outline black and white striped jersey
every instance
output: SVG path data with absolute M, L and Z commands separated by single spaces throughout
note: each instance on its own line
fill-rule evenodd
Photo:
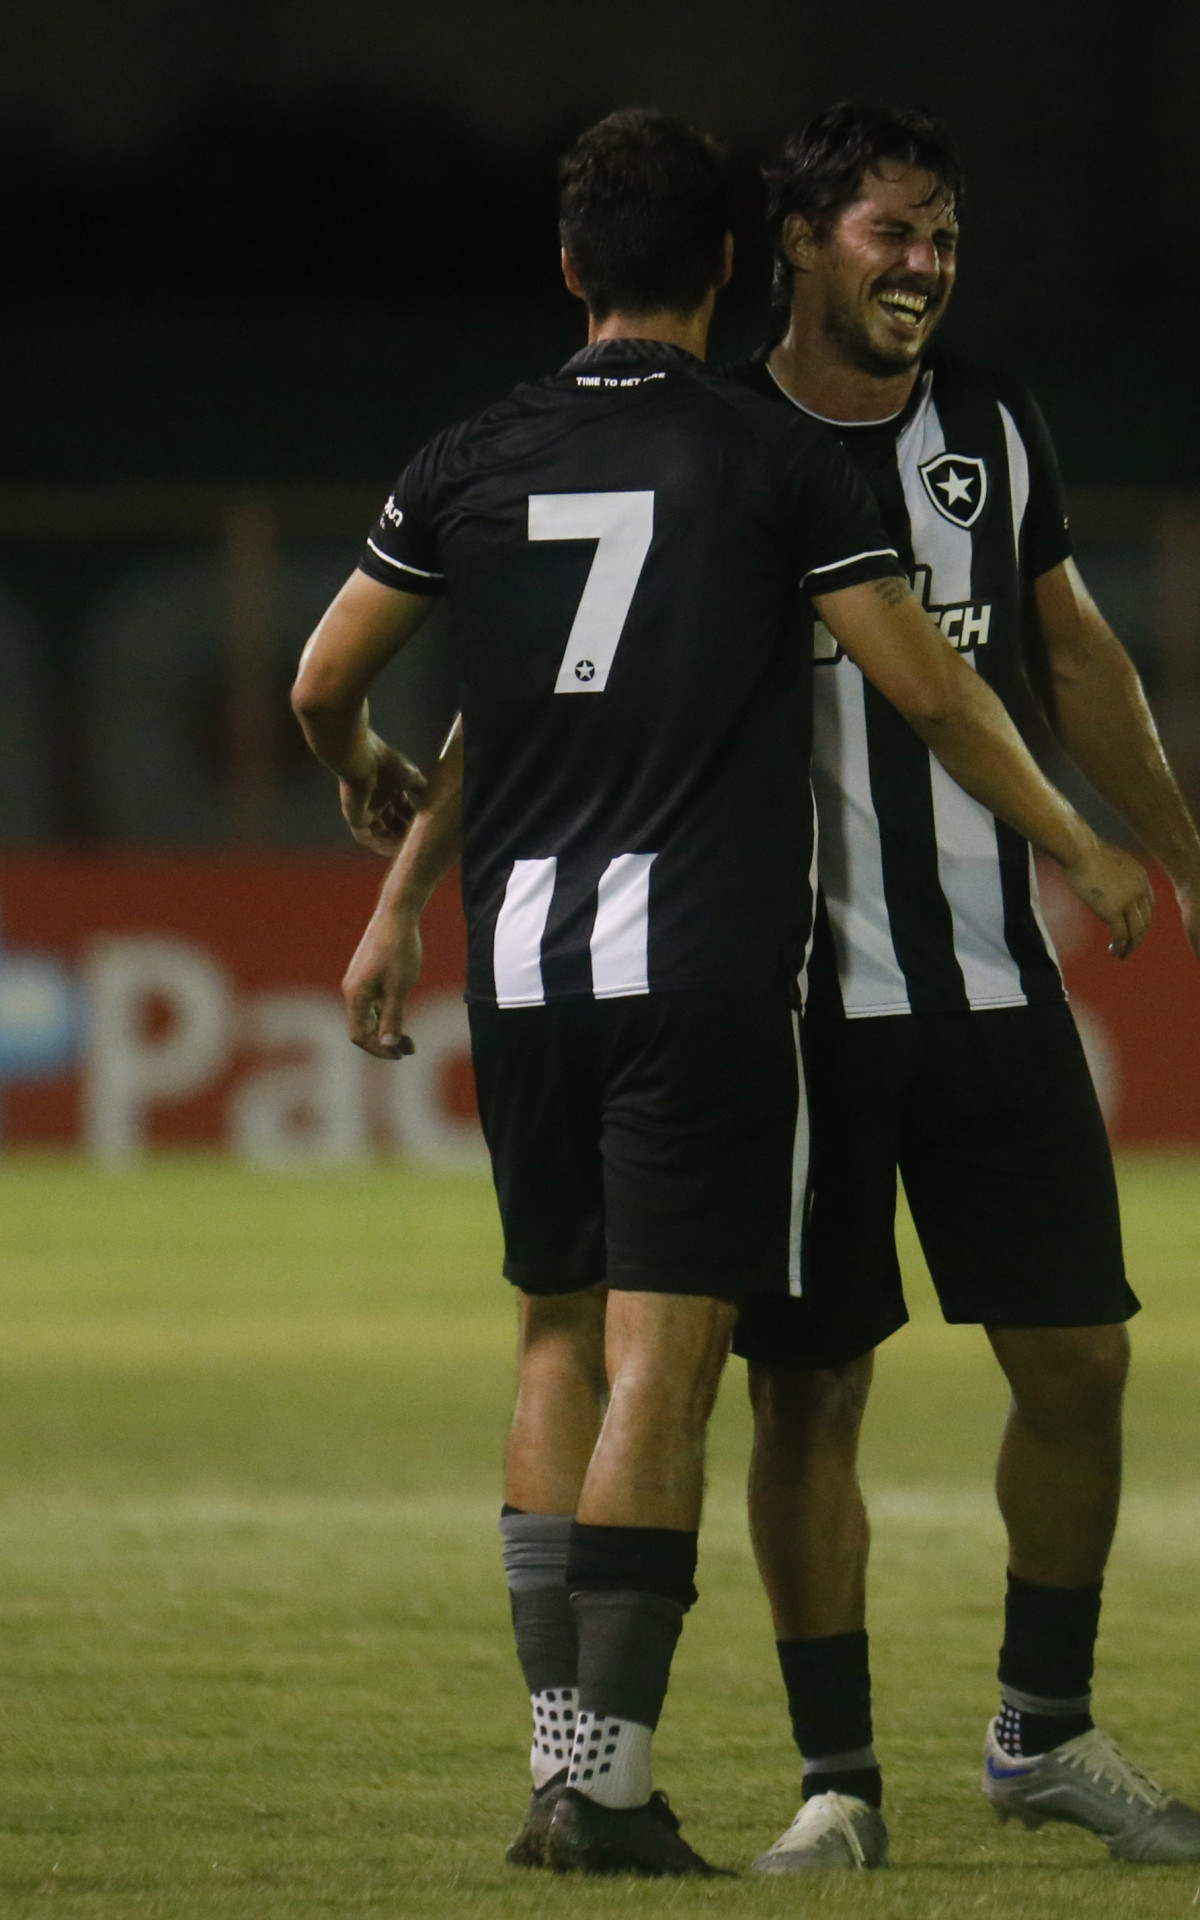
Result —
M 808 985 L 813 1004 L 839 1000 L 848 1015 L 864 1017 L 926 1010 L 1003 1008 L 1062 998 L 1061 978 L 1041 913 L 1031 850 L 1022 838 L 959 788 L 909 727 L 816 622 L 813 781 L 818 813 L 820 902 Z M 825 423 L 870 484 L 888 536 L 917 592 L 944 633 L 994 688 L 1019 726 L 1028 725 L 1034 698 L 1026 668 L 1030 583 L 1070 553 L 1061 485 L 1052 444 L 1036 403 L 1020 386 L 977 371 L 950 354 L 934 350 L 905 409 L 891 421 L 868 425 Z M 764 352 L 731 373 L 793 413 L 812 419 L 776 383 Z
M 561 371 L 436 438 L 403 472 L 359 563 L 374 579 L 413 593 L 448 593 L 465 736 L 463 894 L 468 926 L 468 998 L 514 1008 L 575 995 L 613 998 L 659 990 L 784 984 L 802 960 L 811 922 L 812 811 L 808 783 L 812 672 L 801 594 L 900 573 L 868 490 L 829 435 L 705 368 L 689 353 L 650 342 L 611 341 L 588 346 Z

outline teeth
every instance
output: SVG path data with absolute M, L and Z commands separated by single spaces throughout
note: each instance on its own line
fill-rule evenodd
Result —
M 915 294 L 894 290 L 890 290 L 880 298 L 885 305 L 898 307 L 917 316 L 922 315 L 928 304 L 928 296 Z

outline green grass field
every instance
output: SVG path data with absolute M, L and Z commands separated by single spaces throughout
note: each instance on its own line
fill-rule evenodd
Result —
M 878 1741 L 887 1772 L 895 1867 L 888 1873 L 789 1883 L 582 1883 L 506 1870 L 502 1850 L 524 1806 L 527 1713 L 510 1641 L 495 1529 L 515 1330 L 489 1190 L 478 1181 L 380 1169 L 336 1176 L 264 1176 L 212 1161 L 168 1161 L 127 1177 L 101 1174 L 67 1160 L 11 1158 L 0 1167 L 0 1496 L 4 1535 L 0 1617 L 0 1915 L 102 1920 L 348 1916 L 707 1913 L 902 1916 L 1192 1916 L 1200 1904 L 1200 1871 L 1121 1868 L 1087 1835 L 999 1829 L 977 1793 L 977 1765 L 1000 1632 L 1003 1550 L 988 1483 L 1005 1397 L 980 1335 L 942 1327 L 912 1254 L 914 1323 L 883 1352 L 869 1434 Z M 1199 1801 L 1200 1433 L 1200 1163 L 1135 1159 L 1122 1167 L 1131 1273 L 1149 1309 L 1135 1331 L 1127 1507 L 1108 1583 L 1097 1711 L 1150 1771 Z M 733 1364 L 716 1422 L 698 1607 L 688 1621 L 658 1746 L 658 1770 L 697 1845 L 720 1862 L 745 1863 L 793 1814 L 798 1790 L 766 1614 L 747 1548 L 740 1493 L 748 1433 L 740 1366 Z

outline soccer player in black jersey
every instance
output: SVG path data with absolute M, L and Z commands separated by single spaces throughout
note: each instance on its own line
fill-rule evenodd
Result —
M 854 1461 L 876 1344 L 907 1319 L 893 1237 L 898 1170 L 947 1320 L 982 1324 L 1013 1391 L 997 1479 L 1010 1550 L 999 1715 L 987 1733 L 983 1789 L 1003 1817 L 1068 1819 L 1100 1832 L 1123 1859 L 1200 1861 L 1200 1817 L 1158 1791 L 1092 1726 L 1090 1687 L 1102 1578 L 1117 1515 L 1128 1318 L 1138 1307 L 1125 1278 L 1111 1154 L 1037 900 L 1029 848 L 944 776 L 921 742 L 818 626 L 814 747 L 821 889 L 805 1026 L 813 1141 L 813 1203 L 803 1299 L 749 1304 L 734 1343 L 749 1359 L 757 1426 L 749 1506 L 804 1769 L 804 1803 L 792 1827 L 757 1864 L 766 1870 L 877 1863 L 886 1849 L 872 1739 L 864 1589 L 868 1534 Z M 791 139 L 769 175 L 777 286 L 789 309 L 784 337 L 739 372 L 751 389 L 832 432 L 869 483 L 913 586 L 947 637 L 1021 721 L 1041 687 L 1061 745 L 1171 877 L 1191 947 L 1200 955 L 1200 839 L 1165 759 L 1134 668 L 1092 601 L 1072 559 L 1055 456 L 1037 405 L 1020 385 L 930 346 L 955 281 L 960 168 L 943 130 L 925 116 L 841 105 Z
M 631 113 L 597 126 L 563 162 L 564 271 L 589 308 L 589 345 L 560 371 L 439 436 L 402 473 L 354 573 L 307 647 L 293 699 L 313 748 L 341 778 L 346 816 L 367 843 L 393 849 L 398 812 L 415 789 L 423 809 L 351 972 L 357 1039 L 388 1058 L 404 1050 L 395 1002 L 396 896 L 445 862 L 425 830 L 455 779 L 457 752 L 444 759 L 423 799 L 411 771 L 371 734 L 362 697 L 373 676 L 445 592 L 453 617 L 462 717 L 462 856 L 473 1060 L 504 1225 L 507 1275 L 523 1293 L 521 1378 L 501 1524 L 519 1655 L 532 1698 L 534 1795 L 513 1861 L 595 1871 L 707 1872 L 652 1789 L 649 1750 L 695 1571 L 705 1429 L 739 1304 L 795 1285 L 808 1136 L 795 1038 L 793 983 L 807 944 L 812 827 L 807 768 L 813 662 L 798 619 L 802 598 L 939 755 L 986 803 L 1049 850 L 1123 946 L 1136 943 L 1151 908 L 1144 873 L 1129 856 L 1103 846 L 1035 768 L 998 699 L 946 644 L 908 590 L 866 488 L 827 433 L 701 365 L 709 318 L 729 257 L 721 166 L 706 141 L 663 116 Z

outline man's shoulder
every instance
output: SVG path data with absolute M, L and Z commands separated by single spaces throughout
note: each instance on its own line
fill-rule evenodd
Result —
M 791 427 L 816 428 L 817 423 L 793 406 L 780 403 L 785 397 L 767 366 L 769 347 L 765 347 L 756 353 L 718 367 L 706 369 L 711 387 L 749 419 L 762 422 L 764 430 L 774 434 L 786 433 Z
M 406 470 L 415 478 L 427 481 L 469 476 L 493 457 L 497 441 L 520 430 L 534 417 L 545 411 L 551 381 L 521 384 L 502 397 L 440 430 L 411 457 Z
M 1022 419 L 1038 406 L 1032 392 L 1023 379 L 1007 370 L 970 359 L 951 349 L 939 346 L 932 349 L 926 359 L 926 368 L 932 375 L 932 396 L 936 405 L 939 398 L 969 397 L 1002 405 Z
M 840 458 L 836 440 L 824 424 L 793 405 L 779 403 L 785 399 L 766 367 L 765 357 L 757 357 L 706 371 L 705 385 L 710 393 L 768 449 L 786 459 L 821 463 Z
M 753 351 L 715 369 L 721 377 L 768 400 L 777 401 L 781 396 L 780 390 L 769 369 L 769 357 L 776 342 L 772 338 Z

